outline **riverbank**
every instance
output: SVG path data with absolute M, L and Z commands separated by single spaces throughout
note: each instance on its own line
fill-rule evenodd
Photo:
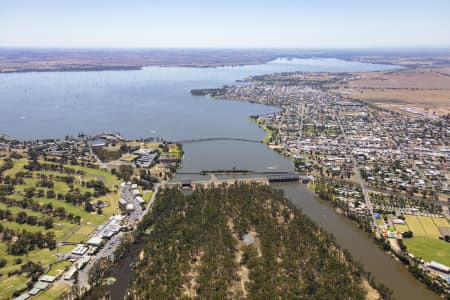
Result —
M 345 95 L 335 91 L 333 87 L 355 79 L 350 73 L 321 73 L 315 77 L 309 73 L 296 72 L 296 73 L 273 74 L 249 78 L 251 84 L 244 86 L 231 86 L 223 87 L 219 95 L 214 98 L 236 101 L 247 101 L 253 103 L 274 105 L 282 110 L 278 113 L 258 118 L 258 120 L 279 130 L 279 138 L 276 142 L 278 150 L 287 157 L 295 159 L 297 169 L 324 178 L 336 178 L 342 181 L 351 180 L 355 187 L 350 190 L 352 196 L 347 198 L 345 188 L 339 196 L 341 202 L 351 201 L 351 209 L 347 209 L 344 214 L 351 217 L 365 231 L 380 237 L 393 234 L 375 226 L 377 217 L 373 210 L 382 208 L 386 204 L 371 201 L 370 183 L 375 182 L 414 194 L 422 192 L 426 196 L 431 189 L 432 196 L 445 195 L 445 177 L 435 180 L 429 177 L 428 169 L 436 169 L 440 172 L 445 172 L 445 168 L 436 160 L 423 153 L 419 154 L 420 159 L 427 162 L 418 161 L 415 145 L 410 142 L 417 134 L 411 128 L 422 128 L 424 120 L 418 119 L 406 119 L 391 112 L 367 105 L 360 101 L 348 99 Z M 408 200 L 397 204 L 388 204 L 393 219 L 418 210 L 417 205 Z M 442 294 L 449 284 L 441 284 L 441 279 L 436 279 L 438 287 L 433 284 L 432 289 Z M 437 144 L 440 139 L 446 141 L 446 133 L 430 138 L 429 144 Z M 445 120 L 426 123 L 436 127 L 437 133 Z M 382 248 L 387 251 L 391 247 L 388 242 L 381 241 Z M 445 249 L 447 245 L 443 241 L 439 250 Z M 442 204 L 441 211 L 446 212 L 448 208 Z M 386 191 L 388 198 L 396 195 Z M 426 214 L 438 212 L 425 210 Z M 404 127 L 399 131 L 399 123 Z M 418 272 L 412 271 L 416 278 Z M 439 212 L 436 217 L 443 217 Z M 444 151 L 439 155 L 446 156 Z M 424 201 L 429 200 L 423 195 Z M 425 125 L 424 132 L 428 130 Z M 408 183 L 403 182 L 409 178 Z M 426 277 L 424 281 L 429 282 Z
M 309 217 L 321 227 L 332 234 L 341 247 L 350 251 L 355 260 L 363 264 L 364 268 L 375 280 L 377 285 L 382 284 L 390 289 L 394 292 L 393 297 L 400 300 L 421 299 L 427 300 L 432 299 L 440 299 L 438 295 L 429 290 L 409 273 L 408 270 L 375 244 L 371 240 L 366 233 L 355 226 L 355 223 L 346 217 L 337 213 L 334 207 L 328 202 L 321 200 L 315 193 L 308 189 L 306 185 L 296 183 L 284 184 L 272 184 L 272 187 L 282 190 L 287 198 L 298 207 Z
M 133 265 L 134 276 L 129 290 L 132 297 L 147 298 L 158 294 L 162 298 L 172 297 L 179 298 L 185 295 L 210 299 L 219 296 L 234 299 L 245 297 L 254 298 L 291 298 L 295 297 L 306 298 L 320 296 L 334 298 L 338 295 L 343 296 L 347 299 L 363 299 L 365 294 L 363 284 L 364 273 L 360 265 L 354 262 L 350 253 L 343 251 L 331 236 L 320 228 L 284 197 L 279 191 L 268 186 L 251 183 L 224 185 L 212 188 L 195 189 L 189 196 L 177 189 L 164 189 L 156 201 L 154 210 L 144 218 L 142 229 L 148 230 L 151 236 L 145 247 L 146 254 Z M 158 273 L 164 280 L 148 280 L 148 275 Z M 379 293 L 384 296 L 385 289 Z M 180 243 L 183 247 L 173 246 Z M 294 280 L 286 280 L 286 276 Z
M 353 224 L 357 225 L 358 229 L 367 234 L 368 238 L 378 247 L 408 270 L 416 279 L 426 285 L 428 289 L 443 297 L 448 297 L 449 293 L 447 283 L 438 275 L 438 272 L 429 268 L 420 257 L 416 257 L 408 252 L 404 246 L 402 236 L 395 236 L 391 226 L 391 230 L 382 232 L 377 229 L 383 225 L 371 224 L 371 219 L 364 214 L 355 213 L 350 206 L 351 202 L 347 201 L 341 201 L 337 195 L 330 193 L 330 189 L 326 182 L 324 183 L 321 178 L 316 178 L 315 183 L 308 184 L 308 189 L 321 199 L 332 205 L 337 213 L 351 220 Z M 331 190 L 335 190 L 334 186 Z
M 352 222 L 352 226 L 357 225 L 356 229 L 363 233 L 367 234 L 367 242 L 371 243 L 381 250 L 384 256 L 388 259 L 392 260 L 392 262 L 403 268 L 417 279 L 417 281 L 423 283 L 431 290 L 439 295 L 445 293 L 441 285 L 433 284 L 432 280 L 429 279 L 427 275 L 422 272 L 420 268 L 417 268 L 417 260 L 414 265 L 410 266 L 410 259 L 407 254 L 400 254 L 394 251 L 394 249 L 376 232 L 373 232 L 370 225 L 370 218 L 364 220 L 364 222 L 358 222 L 358 218 L 354 215 L 349 215 L 346 210 L 341 207 L 334 205 L 334 209 L 333 211 L 336 215 L 340 215 L 348 219 Z M 272 132 L 268 132 L 268 128 L 258 121 L 258 118 L 250 118 L 250 121 L 254 122 L 267 133 L 266 137 L 273 134 Z M 314 181 L 307 185 L 307 189 L 317 197 L 320 195 L 311 187 Z M 384 288 L 384 284 L 391 289 L 393 287 L 384 281 L 382 288 Z M 373 280 L 371 283 L 375 288 L 377 286 Z M 394 288 L 397 294 L 401 291 Z M 293 157 L 283 155 L 289 159 Z M 426 299 L 432 295 L 428 295 Z M 380 279 L 384 277 L 381 275 Z M 277 152 L 280 153 L 279 149 Z M 322 198 L 321 198 L 323 200 L 327 200 Z

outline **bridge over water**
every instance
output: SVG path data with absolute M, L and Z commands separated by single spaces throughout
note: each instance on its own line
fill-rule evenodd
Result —
M 175 143 L 181 144 L 192 143 L 200 142 L 217 141 L 241 141 L 245 142 L 262 143 L 262 141 L 260 140 L 256 140 L 240 138 L 219 137 L 212 137 L 210 138 L 205 138 L 191 139 L 175 141 Z
M 239 172 L 200 172 L 196 173 L 192 172 L 180 172 L 179 175 L 209 175 L 211 179 L 209 180 L 201 180 L 197 181 L 186 178 L 182 179 L 180 183 L 172 183 L 176 185 L 179 184 L 182 186 L 194 186 L 199 184 L 203 185 L 213 183 L 219 184 L 225 182 L 229 184 L 236 182 L 262 182 L 266 183 L 281 182 L 290 182 L 299 181 L 305 183 L 312 180 L 311 176 L 305 174 L 293 172 L 249 172 L 245 173 Z M 226 179 L 218 179 L 216 175 L 263 175 L 263 177 L 242 178 Z

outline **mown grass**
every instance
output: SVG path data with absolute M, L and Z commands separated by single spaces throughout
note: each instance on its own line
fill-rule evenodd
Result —
M 14 162 L 13 168 L 5 171 L 4 173 L 3 171 L 3 176 L 7 176 L 8 175 L 12 177 L 15 176 L 16 173 L 24 171 L 24 166 L 29 163 L 27 158 L 22 158 L 20 159 L 13 159 L 13 164 Z
M 401 232 L 405 232 L 410 230 L 408 226 L 409 225 L 404 224 L 406 225 L 402 224 L 395 224 L 395 227 L 397 231 Z
M 90 226 L 82 226 L 77 230 L 69 237 L 65 240 L 65 242 L 72 243 L 80 243 L 84 241 L 85 241 L 88 236 L 95 228 L 96 227 Z
M 27 287 L 26 283 L 30 280 L 24 275 L 8 277 L 4 274 L 0 279 L 0 299 L 7 299 L 17 290 L 21 290 Z
M 42 204 L 47 204 L 51 203 L 55 209 L 61 207 L 75 215 L 81 217 L 81 227 L 71 236 L 69 236 L 69 241 L 78 242 L 85 239 L 92 230 L 98 225 L 104 222 L 110 215 L 120 213 L 118 206 L 119 192 L 115 186 L 120 182 L 118 178 L 111 174 L 107 171 L 79 166 L 65 165 L 66 167 L 83 171 L 86 175 L 72 175 L 75 177 L 74 188 L 78 188 L 81 192 L 92 191 L 92 190 L 82 186 L 80 180 L 86 181 L 95 179 L 103 181 L 112 192 L 107 195 L 96 198 L 92 200 L 93 204 L 99 200 L 106 201 L 110 205 L 103 209 L 103 214 L 91 213 L 85 211 L 83 206 L 75 206 L 62 200 L 42 198 L 32 198 L 36 201 Z M 51 264 L 57 259 L 56 255 L 57 249 L 52 250 L 46 249 L 36 249 L 31 251 L 26 255 L 18 256 L 14 256 L 7 254 L 7 245 L 4 243 L 0 243 L 0 257 L 6 259 L 7 264 L 4 268 L 0 269 L 0 299 L 5 299 L 12 296 L 15 291 L 26 287 L 26 283 L 30 280 L 24 275 L 7 277 L 7 273 L 20 269 L 21 266 L 28 261 L 38 262 L 44 266 Z M 63 220 L 53 217 L 53 221 L 54 227 L 47 230 L 41 226 L 33 226 L 26 224 L 20 224 L 4 220 L 0 221 L 5 228 L 9 228 L 17 230 L 26 230 L 32 232 L 42 231 L 44 233 L 51 231 L 55 233 L 57 241 L 61 241 L 65 236 L 76 228 L 77 224 L 73 224 L 68 220 Z M 57 176 L 67 176 L 67 174 L 61 173 L 54 171 L 33 171 L 33 178 L 25 178 L 25 184 L 16 186 L 14 194 L 8 197 L 21 201 L 23 198 L 25 189 L 31 187 L 36 187 L 39 174 Z M 14 164 L 13 168 L 4 172 L 3 176 L 9 176 L 13 177 L 19 172 L 27 171 L 23 168 L 28 162 L 27 158 L 13 159 Z M 43 213 L 17 207 L 10 207 L 0 202 L 0 209 L 9 209 L 14 215 L 23 210 L 28 214 L 41 218 L 47 217 Z M 64 291 L 57 287 L 53 287 L 35 299 L 57 299 Z M 54 181 L 54 187 L 51 189 L 58 193 L 66 193 L 70 190 L 68 185 L 64 182 Z M 59 248 L 60 253 L 67 253 L 74 249 L 74 245 L 66 245 Z M 60 266 L 52 267 L 49 274 L 53 275 L 63 263 L 59 264 Z M 23 263 L 15 264 L 16 259 L 21 258 Z M 64 261 L 64 266 L 70 264 Z M 47 191 L 47 188 L 38 188 Z
M 418 216 L 418 219 L 425 231 L 427 235 L 428 236 L 438 238 L 440 235 L 440 233 L 436 225 L 433 221 L 433 218 L 430 217 Z
M 413 233 L 414 236 L 427 236 L 427 234 L 424 228 L 417 217 L 418 216 L 414 216 L 407 215 L 405 218 L 408 226 Z
M 151 199 L 153 195 L 153 191 L 146 191 L 143 196 L 143 198 L 145 202 L 149 202 Z
M 72 263 L 66 260 L 63 260 L 59 262 L 52 265 L 50 269 L 45 275 L 56 276 L 63 272 L 65 269 L 66 268 L 72 265 Z
M 413 238 L 403 239 L 404 244 L 407 246 L 407 250 L 414 255 L 420 257 L 426 261 L 436 261 L 450 266 L 450 244 L 437 238 L 441 235 L 436 224 L 445 225 L 443 227 L 448 224 L 448 220 L 441 218 L 437 218 L 422 216 L 404 216 L 407 222 L 407 226 L 413 233 Z M 397 224 L 396 229 L 400 231 Z
M 420 257 L 426 261 L 434 261 L 450 266 L 450 243 L 440 240 L 436 238 L 428 237 L 422 237 L 414 237 L 410 239 L 403 239 L 404 244 L 407 246 L 407 250 L 414 255 Z
M 434 223 L 439 227 L 450 227 L 450 225 L 449 221 L 445 218 L 433 218 Z

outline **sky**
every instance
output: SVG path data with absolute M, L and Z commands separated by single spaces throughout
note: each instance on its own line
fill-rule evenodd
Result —
M 338 0 L 279 0 L 275 1 L 261 0 L 208 0 L 12 0 L 0 0 L 0 47 L 99 47 L 130 48 L 321 48 L 450 47 L 450 0 Z

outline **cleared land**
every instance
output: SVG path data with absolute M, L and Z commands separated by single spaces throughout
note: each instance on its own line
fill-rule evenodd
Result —
M 360 78 L 350 81 L 341 88 L 341 92 L 347 94 L 353 98 L 359 99 L 390 109 L 403 112 L 412 109 L 425 113 L 435 113 L 439 115 L 444 115 L 450 113 L 450 67 L 427 68 L 419 67 L 419 68 L 382 72 L 354 73 Z
M 426 261 L 436 261 L 450 266 L 450 243 L 437 239 L 440 235 L 438 227 L 448 227 L 449 225 L 448 221 L 444 218 L 436 218 L 421 216 L 405 216 L 408 225 L 396 225 L 396 229 L 399 231 L 404 231 L 411 230 L 413 233 L 413 238 L 407 239 L 403 239 L 404 244 L 407 246 L 407 250 L 414 255 L 420 257 Z

